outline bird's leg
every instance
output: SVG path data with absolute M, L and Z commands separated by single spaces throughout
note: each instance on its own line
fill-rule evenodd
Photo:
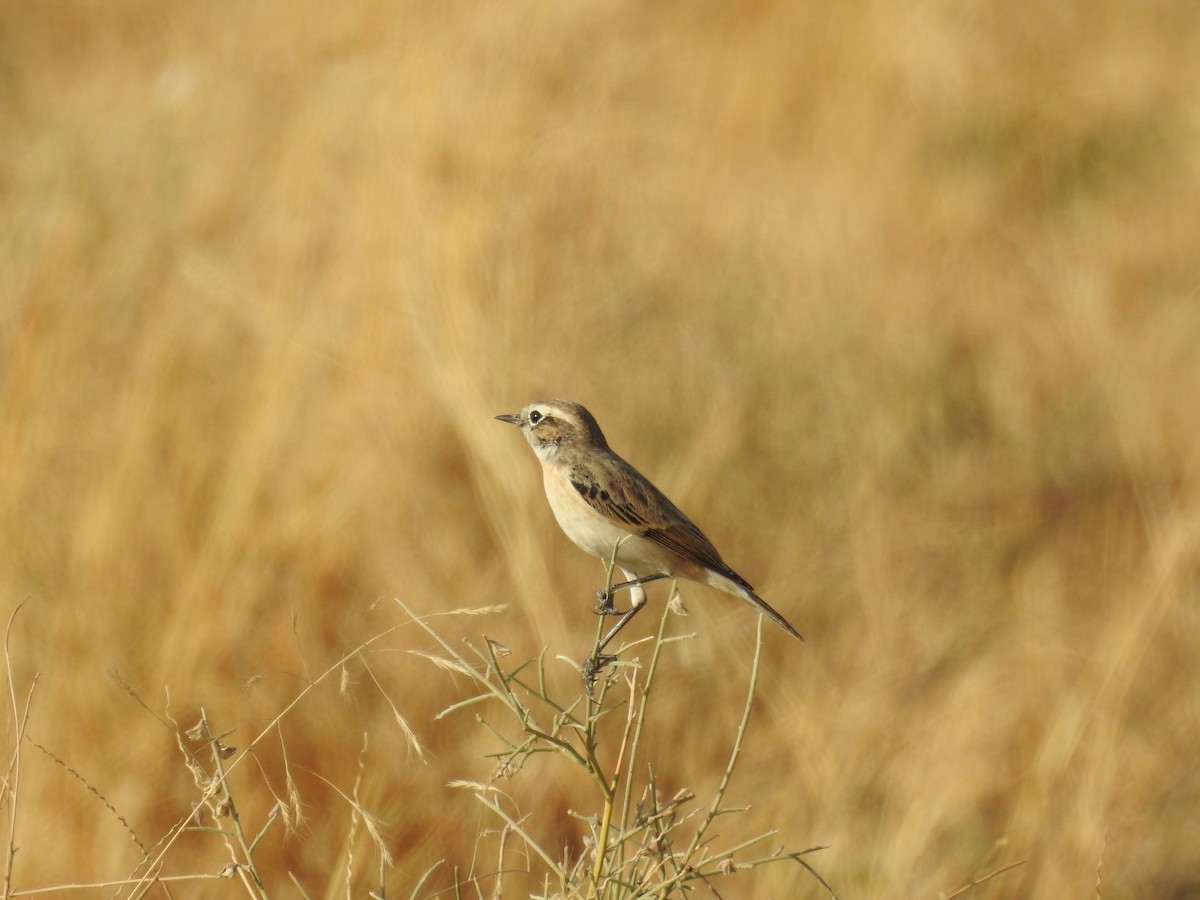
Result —
M 588 696 L 591 696 L 595 679 L 598 673 L 618 658 L 615 654 L 603 653 L 604 649 L 624 626 L 646 605 L 643 591 L 641 603 L 631 606 L 595 647 L 583 666 L 582 671 Z
M 614 586 L 606 591 L 598 591 L 602 614 L 617 614 L 612 607 L 611 594 L 618 589 L 629 589 L 631 593 L 631 608 L 621 616 L 617 622 L 599 642 L 583 666 L 583 675 L 587 692 L 591 696 L 596 675 L 605 667 L 617 659 L 616 654 L 607 654 L 603 652 L 606 647 L 628 622 L 645 607 L 647 600 L 642 584 L 667 577 L 664 572 L 634 579 L 629 571 L 622 570 L 630 580 Z
M 653 581 L 669 577 L 668 573 L 658 573 L 635 578 L 632 573 L 622 569 L 628 580 L 604 589 L 597 589 L 596 594 L 599 605 L 597 612 L 601 615 L 616 615 L 617 611 L 613 604 L 613 597 L 618 591 L 627 589 L 631 591 L 634 610 L 645 603 L 645 595 L 640 586 Z

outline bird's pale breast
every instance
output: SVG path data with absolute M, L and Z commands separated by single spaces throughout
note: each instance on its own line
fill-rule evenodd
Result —
M 618 561 L 623 567 L 640 574 L 672 571 L 675 567 L 673 555 L 594 509 L 572 485 L 562 469 L 547 464 L 543 469 L 545 491 L 555 517 L 562 529 L 575 544 L 588 553 L 606 560 L 610 558 L 618 540 L 628 538 L 621 544 Z

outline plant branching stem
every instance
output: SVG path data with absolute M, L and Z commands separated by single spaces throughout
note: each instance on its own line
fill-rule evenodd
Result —
M 210 731 L 205 710 L 201 707 L 201 716 L 203 724 L 203 736 L 209 743 L 222 799 L 226 805 L 233 827 L 234 835 L 242 852 L 244 862 L 238 865 L 238 871 L 247 887 L 254 894 L 265 899 L 267 895 L 264 885 L 253 859 L 253 847 L 243 828 L 238 810 L 228 783 L 222 755 L 222 748 L 218 739 Z M 251 882 L 246 881 L 245 872 L 249 873 Z
M 760 614 L 757 623 L 755 649 L 746 701 L 729 760 L 708 813 L 696 831 L 683 858 L 690 859 L 699 846 L 707 830 L 720 811 L 722 802 L 741 750 L 753 706 L 754 697 L 758 678 L 763 644 L 762 640 L 764 616 Z
M 608 854 L 608 842 L 611 829 L 614 800 L 620 772 L 620 761 L 615 765 L 612 780 L 607 778 L 601 768 L 595 752 L 597 742 L 596 738 L 597 708 L 602 706 L 608 683 L 606 679 L 601 690 L 599 703 L 594 705 L 590 689 L 585 691 L 587 695 L 585 737 L 586 752 L 596 781 L 600 788 L 603 800 L 602 816 L 595 849 L 595 858 L 591 874 L 589 897 L 594 899 L 600 896 L 602 887 L 601 880 Z M 606 564 L 605 592 L 611 591 L 617 554 L 623 539 L 615 542 L 612 555 Z M 604 616 L 598 616 L 593 656 L 598 657 L 601 650 L 603 635 Z M 628 727 L 624 735 L 628 738 Z M 622 753 L 625 745 L 623 741 Z
M 628 821 L 632 793 L 633 775 L 644 730 L 649 700 L 660 658 L 667 621 L 670 614 L 669 608 L 664 608 L 660 621 L 654 649 L 644 682 L 640 692 L 640 702 L 633 734 L 632 746 L 627 764 L 627 775 L 622 804 L 622 813 L 620 822 L 622 830 L 628 827 Z M 675 588 L 674 581 L 672 585 L 672 593 Z

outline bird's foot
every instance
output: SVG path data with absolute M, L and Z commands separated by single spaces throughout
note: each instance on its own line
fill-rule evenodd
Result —
M 598 615 L 605 616 L 618 614 L 613 602 L 613 592 L 607 589 L 599 589 L 595 592 L 598 605 L 594 612 Z
M 598 673 L 619 658 L 613 654 L 593 653 L 584 663 L 582 667 L 582 673 L 587 694 L 590 699 L 593 695 L 594 684 Z

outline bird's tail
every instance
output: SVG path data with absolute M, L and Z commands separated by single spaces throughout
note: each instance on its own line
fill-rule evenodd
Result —
M 764 613 L 784 630 L 802 643 L 806 643 L 804 637 L 776 610 L 751 590 L 749 589 L 747 599 L 756 606 Z
M 764 600 L 756 594 L 750 585 L 739 578 L 735 580 L 718 573 L 709 571 L 709 584 L 728 593 L 741 597 L 756 607 L 784 630 L 802 643 L 806 643 L 803 636 L 787 621 L 785 617 Z

